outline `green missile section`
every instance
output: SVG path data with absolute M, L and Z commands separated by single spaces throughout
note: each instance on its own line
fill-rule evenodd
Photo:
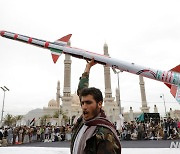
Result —
M 64 51 L 62 50 L 61 50 L 50 48 L 50 49 L 52 52 L 61 53 Z

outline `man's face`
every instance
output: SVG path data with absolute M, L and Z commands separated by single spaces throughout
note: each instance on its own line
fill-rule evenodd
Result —
M 102 109 L 102 102 L 98 102 L 97 104 L 92 95 L 88 95 L 86 96 L 82 96 L 81 101 L 81 106 L 83 114 L 83 119 L 87 121 L 88 120 L 89 120 L 95 117 L 99 114 L 100 110 L 101 107 Z

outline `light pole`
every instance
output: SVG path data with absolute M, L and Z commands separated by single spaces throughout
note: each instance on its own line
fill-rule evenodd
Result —
M 58 120 L 58 125 L 61 126 L 62 126 L 62 114 L 61 105 L 59 103 L 59 107 Z M 62 96 L 61 95 L 59 96 L 60 100 L 58 101 L 62 100 Z
M 2 111 L 1 119 L 1 123 L 2 125 L 3 117 L 4 108 L 5 96 L 5 92 L 10 90 L 5 86 L 4 87 L 0 87 L 4 92 L 3 102 Z
M 120 91 L 119 78 L 119 73 L 123 71 L 118 71 L 113 68 L 114 73 L 117 74 L 118 86 L 118 102 L 119 100 L 118 104 L 120 111 L 120 116 L 122 114 L 121 107 L 120 95 Z
M 119 104 L 120 114 L 122 114 L 121 107 L 120 95 L 120 91 L 119 78 L 119 73 L 122 71 L 118 71 L 117 74 L 118 82 L 118 86 L 119 96 L 118 94 L 119 98 Z
M 165 115 L 167 118 L 166 106 L 165 101 L 164 94 L 161 94 L 160 97 L 161 98 L 163 99 L 165 111 Z

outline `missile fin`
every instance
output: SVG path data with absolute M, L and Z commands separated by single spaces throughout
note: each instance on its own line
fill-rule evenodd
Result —
M 176 97 L 177 87 L 178 86 L 172 85 L 170 91 L 173 96 Z
M 178 72 L 180 72 L 180 65 L 177 65 L 177 66 L 171 69 L 171 71 Z
M 170 91 L 174 98 L 180 103 L 180 86 L 175 85 L 171 85 L 167 83 L 164 83 L 166 86 L 170 88 Z M 177 65 L 177 66 L 171 69 L 170 71 L 171 71 L 175 72 L 180 73 L 180 65 Z
M 51 52 L 52 56 L 53 62 L 56 63 L 59 57 L 60 56 L 52 53 Z
M 172 85 L 165 83 L 164 83 L 166 86 L 170 88 L 170 93 L 174 96 L 172 97 L 176 98 L 176 101 L 177 99 L 176 96 L 177 98 L 178 87 L 176 85 Z M 180 100 L 180 96 L 179 97 L 179 102 Z M 180 90 L 179 93 L 180 94 Z
M 72 35 L 73 34 L 69 34 L 55 41 L 54 43 L 58 45 L 65 46 L 66 46 Z
M 57 40 L 58 41 L 66 42 L 67 43 L 70 39 L 72 35 L 73 34 L 69 34 Z
M 56 63 L 59 57 L 60 55 L 61 57 L 62 51 L 63 50 L 59 50 L 50 48 L 52 56 L 53 62 Z
M 171 88 L 171 85 L 167 83 L 163 83 L 168 87 Z
M 173 85 L 167 84 L 165 82 L 165 86 L 166 84 L 170 89 L 170 91 L 174 98 L 180 103 L 180 86 Z M 170 88 L 170 86 L 171 86 L 171 87 Z

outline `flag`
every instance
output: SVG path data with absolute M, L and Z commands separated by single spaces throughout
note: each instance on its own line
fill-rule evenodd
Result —
M 34 117 L 30 123 L 30 126 L 34 126 L 35 124 L 35 119 Z

